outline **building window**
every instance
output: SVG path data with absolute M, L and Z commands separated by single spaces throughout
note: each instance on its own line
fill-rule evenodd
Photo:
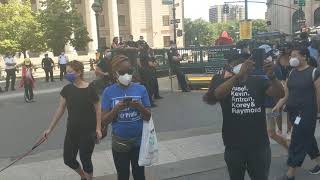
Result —
M 125 1 L 123 0 L 118 0 L 118 4 L 125 4 Z
M 104 15 L 100 15 L 99 18 L 99 23 L 100 27 L 105 27 L 105 20 Z
M 99 47 L 106 47 L 106 38 L 104 37 L 102 38 L 100 38 L 99 43 Z
M 168 15 L 164 16 L 162 16 L 163 24 L 163 26 L 170 26 L 170 16 Z
M 81 4 L 81 0 L 75 0 L 75 4 Z
M 170 36 L 163 36 L 163 41 L 164 47 L 169 47 L 170 45 Z
M 126 25 L 125 16 L 123 15 L 119 15 L 118 18 L 119 26 L 125 26 Z

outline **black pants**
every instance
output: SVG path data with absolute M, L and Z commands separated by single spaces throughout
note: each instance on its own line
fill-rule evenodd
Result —
M 66 73 L 66 64 L 61 64 L 59 65 L 60 69 L 60 81 L 62 81 Z
M 128 152 L 115 152 L 113 149 L 113 156 L 116 169 L 117 170 L 118 180 L 129 180 L 130 174 L 130 164 L 131 162 L 132 172 L 134 180 L 145 180 L 145 172 L 144 167 L 140 167 L 138 164 L 139 154 L 140 149 L 139 147 L 135 147 Z
M 152 70 L 151 68 L 146 68 L 144 67 L 139 70 L 140 72 L 140 74 L 142 82 L 141 82 L 145 87 L 148 93 L 151 105 L 153 102 L 154 91 L 153 86 L 153 78 L 154 80 Z
M 25 96 L 26 100 L 32 100 L 34 97 L 32 83 L 30 82 L 26 82 L 24 85 L 25 92 Z
M 230 175 L 230 180 L 244 180 L 245 172 L 247 171 L 252 180 L 268 180 L 270 166 L 271 160 L 271 150 L 269 146 L 265 146 L 267 147 L 255 148 L 257 147 L 243 149 L 239 148 L 236 148 L 226 147 L 224 157 L 225 155 L 225 160 L 228 167 L 229 177 Z
M 152 88 L 154 92 L 153 93 L 153 94 L 155 98 L 160 97 L 159 90 L 159 85 L 158 80 L 156 74 L 155 74 L 153 78 L 152 83 L 153 88 Z
M 79 162 L 76 160 L 78 152 L 79 150 L 80 154 L 80 158 L 82 165 L 84 171 L 89 174 L 93 173 L 93 166 L 91 157 L 95 146 L 95 144 L 94 140 L 91 135 L 82 135 L 74 136 L 76 135 L 71 136 L 71 135 L 67 133 L 64 143 L 64 151 L 63 153 L 64 163 L 71 168 L 75 170 L 79 168 L 80 166 Z
M 5 89 L 7 90 L 9 89 L 10 81 L 11 78 L 11 89 L 13 90 L 15 89 L 16 73 L 16 69 L 9 69 L 5 70 L 7 75 L 6 76 L 6 85 Z
M 185 77 L 184 73 L 179 69 L 181 68 L 174 68 L 173 70 L 173 74 L 174 72 L 177 76 L 178 82 L 180 87 L 182 91 L 188 91 L 188 87 Z
M 46 68 L 48 69 L 43 69 L 45 70 L 46 78 L 46 82 L 49 82 L 49 76 L 52 83 L 54 81 L 53 76 L 53 69 L 51 68 Z
M 307 154 L 313 160 L 320 156 L 320 155 L 316 139 L 314 134 L 316 127 L 316 121 L 317 112 L 316 105 L 310 107 L 306 107 L 298 113 L 296 113 L 300 111 L 293 111 L 289 112 L 290 118 L 290 122 L 292 123 L 293 127 L 291 141 L 288 152 L 288 158 L 287 162 L 288 166 L 293 167 L 301 167 Z M 294 123 L 296 118 L 299 114 L 301 118 L 299 125 Z

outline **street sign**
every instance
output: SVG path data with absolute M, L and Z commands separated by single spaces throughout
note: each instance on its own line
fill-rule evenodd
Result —
M 173 0 L 162 0 L 162 4 L 167 5 L 172 5 L 173 4 Z
M 171 19 L 170 24 L 175 24 L 175 21 L 177 23 L 176 24 L 181 23 L 181 20 L 180 19 L 176 19 L 176 20 L 177 21 L 172 20 Z
M 244 21 L 240 21 L 240 40 L 248 39 L 252 39 L 252 21 L 250 20 L 242 20 Z

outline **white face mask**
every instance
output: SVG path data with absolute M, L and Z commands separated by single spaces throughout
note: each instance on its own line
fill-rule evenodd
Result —
M 243 64 L 240 64 L 234 67 L 233 68 L 233 72 L 234 74 L 238 74 L 240 72 L 242 65 Z
M 300 62 L 298 58 L 291 58 L 289 62 L 290 66 L 293 67 L 298 67 L 300 64 Z
M 112 57 L 112 52 L 107 52 L 106 55 L 105 55 L 107 59 L 111 59 Z
M 132 75 L 130 75 L 127 73 L 123 75 L 119 75 L 118 78 L 119 83 L 125 86 L 127 86 L 131 83 L 132 79 Z

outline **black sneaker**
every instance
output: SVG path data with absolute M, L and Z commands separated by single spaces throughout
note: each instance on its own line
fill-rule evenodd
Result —
M 160 99 L 163 99 L 163 97 L 159 96 L 154 98 L 158 100 Z
M 313 169 L 309 170 L 309 173 L 315 175 L 320 174 L 320 165 L 316 165 Z
M 291 177 L 290 179 L 287 175 L 283 175 L 279 177 L 275 180 L 295 180 L 295 177 Z

